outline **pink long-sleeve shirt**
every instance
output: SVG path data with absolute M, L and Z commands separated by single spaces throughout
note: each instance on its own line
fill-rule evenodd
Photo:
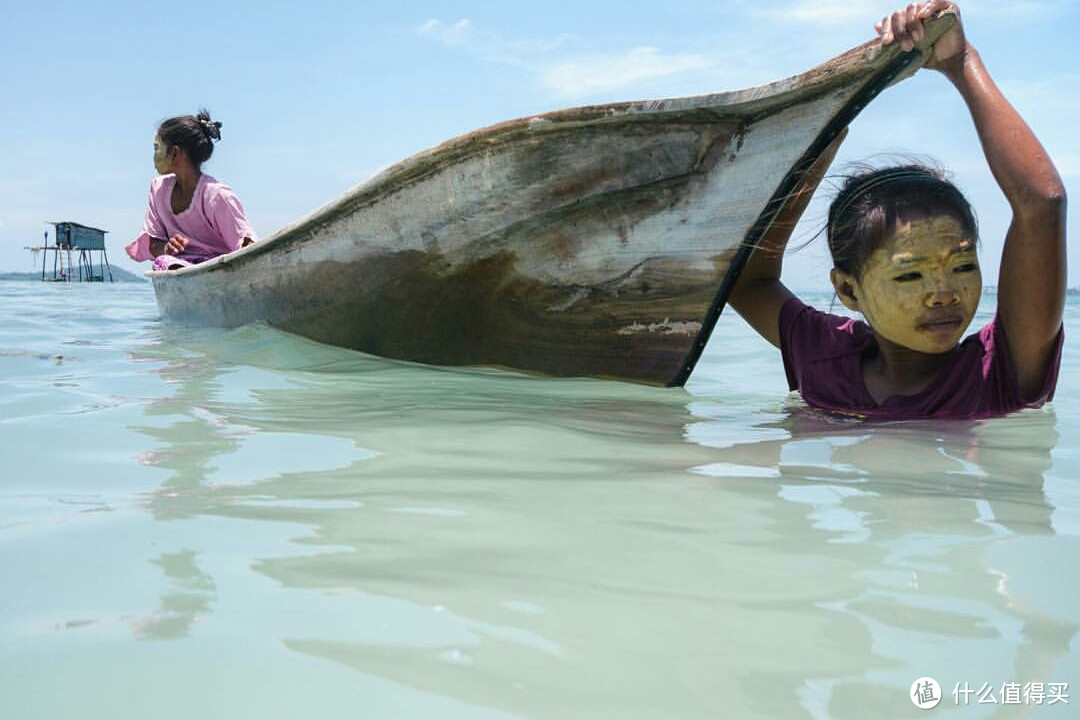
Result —
M 201 175 L 188 208 L 177 214 L 172 213 L 171 198 L 176 179 L 174 174 L 156 176 L 151 182 L 148 208 L 141 234 L 124 249 L 133 260 L 153 260 L 149 245 L 152 238 L 167 240 L 177 233 L 189 239 L 189 245 L 176 257 L 189 263 L 200 262 L 238 249 L 245 238 L 257 239 L 247 220 L 242 205 L 230 187 L 205 174 Z

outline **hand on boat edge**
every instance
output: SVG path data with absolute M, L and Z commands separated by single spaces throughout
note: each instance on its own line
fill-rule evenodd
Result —
M 925 37 L 925 22 L 946 12 L 952 13 L 955 17 L 954 25 L 935 41 L 924 67 L 941 70 L 963 58 L 966 53 L 967 46 L 958 5 L 947 0 L 931 0 L 924 3 L 912 3 L 877 22 L 874 27 L 884 47 L 898 42 L 901 49 L 906 52 L 914 49 Z

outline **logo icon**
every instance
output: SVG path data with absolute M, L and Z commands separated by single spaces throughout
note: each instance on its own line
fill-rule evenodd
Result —
M 931 709 L 937 706 L 941 700 L 941 690 L 940 686 L 933 678 L 927 677 L 923 677 L 918 679 L 911 685 L 910 696 L 914 705 L 921 709 Z

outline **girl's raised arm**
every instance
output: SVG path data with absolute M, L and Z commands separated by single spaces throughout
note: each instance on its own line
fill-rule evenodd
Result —
M 728 299 L 728 304 L 737 312 L 764 338 L 775 346 L 780 347 L 779 317 L 783 304 L 794 295 L 780 280 L 783 255 L 793 230 L 828 168 L 847 133 L 846 128 L 831 144 L 806 174 L 798 187 L 789 198 L 745 265 Z
M 1040 390 L 1061 327 L 1066 289 L 1066 195 L 1063 182 L 1041 143 L 995 84 L 974 47 L 967 42 L 960 21 L 934 45 L 934 56 L 926 66 L 941 71 L 959 91 L 971 114 L 989 166 L 1012 209 L 1013 218 L 1006 236 L 998 282 L 998 313 L 1017 373 L 1021 392 L 1028 399 Z M 956 5 L 940 0 L 918 5 L 909 5 L 876 25 L 883 43 L 899 42 L 906 50 L 922 36 L 922 21 L 939 12 Z

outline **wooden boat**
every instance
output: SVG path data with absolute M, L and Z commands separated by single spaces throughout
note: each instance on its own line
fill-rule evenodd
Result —
M 752 89 L 693 97 L 581 107 L 506 122 L 455 139 L 403 161 L 259 243 L 190 268 L 150 274 L 163 318 L 184 324 L 231 327 L 258 321 L 322 342 L 392 358 L 431 364 L 500 366 L 559 376 L 593 376 L 664 385 L 682 385 L 690 375 L 743 264 L 803 174 L 864 106 L 885 87 L 919 68 L 931 43 L 953 23 L 951 14 L 928 23 L 925 43 L 910 53 L 872 41 L 797 76 Z

